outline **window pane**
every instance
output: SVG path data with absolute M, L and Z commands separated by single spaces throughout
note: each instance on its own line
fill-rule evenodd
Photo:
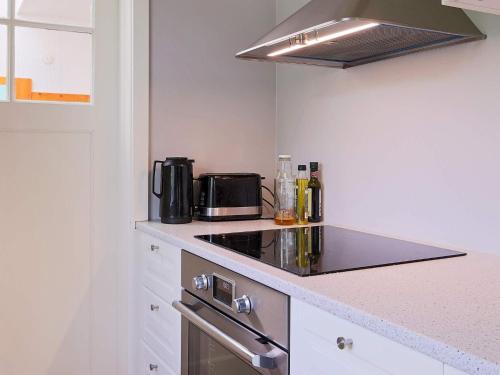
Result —
M 7 100 L 7 78 L 6 80 L 7 74 L 7 27 L 3 25 L 0 25 L 0 101 L 4 101 Z
M 7 8 L 8 0 L 0 0 L 0 18 L 7 18 L 8 12 Z
M 16 18 L 29 21 L 77 26 L 92 27 L 92 0 L 15 0 L 16 8 Z
M 85 33 L 70 32 L 20 27 L 15 28 L 15 64 L 16 86 L 16 99 L 23 100 L 36 100 L 70 102 L 89 102 L 92 88 L 92 35 Z

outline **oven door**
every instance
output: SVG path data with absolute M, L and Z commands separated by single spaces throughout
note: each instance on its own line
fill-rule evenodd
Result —
M 288 353 L 254 332 L 241 325 L 204 302 L 183 290 L 182 302 L 174 302 L 172 306 L 182 314 L 182 375 L 256 375 L 260 374 L 267 375 L 288 375 L 288 368 L 289 364 Z

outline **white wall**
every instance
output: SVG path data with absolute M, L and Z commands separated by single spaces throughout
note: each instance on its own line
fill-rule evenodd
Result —
M 431 51 L 345 70 L 288 65 L 280 65 L 277 69 L 277 113 L 278 153 L 292 153 L 295 163 L 317 160 L 322 163 L 327 222 L 415 240 L 474 250 L 500 253 L 500 175 L 499 170 L 500 146 L 500 16 L 469 13 L 472 19 L 489 38 L 485 41 Z M 277 19 L 281 20 L 307 1 L 301 0 L 278 0 Z
M 16 33 L 16 78 L 33 78 L 33 91 L 40 92 L 78 94 L 90 94 L 92 86 L 92 38 L 90 34 L 54 31 L 39 29 L 17 28 Z
M 275 25 L 275 2 L 267 0 L 216 0 L 212 1 L 186 0 L 151 0 L 151 23 L 151 160 L 162 160 L 167 156 L 186 156 L 196 159 L 195 175 L 204 172 L 256 172 L 271 178 L 274 174 L 275 136 L 275 65 L 239 61 L 234 58 L 235 53 L 249 45 Z M 158 200 L 153 196 L 150 214 L 154 218 L 158 216 Z

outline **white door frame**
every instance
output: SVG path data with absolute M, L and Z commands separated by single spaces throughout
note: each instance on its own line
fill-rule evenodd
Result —
M 121 75 L 120 79 L 121 105 L 122 142 L 123 150 L 129 159 L 124 164 L 132 180 L 131 193 L 133 197 L 133 206 L 131 207 L 133 216 L 132 225 L 137 221 L 142 221 L 148 219 L 149 127 L 149 11 L 149 0 L 120 0 L 121 6 L 121 54 Z
M 138 329 L 140 319 L 137 313 L 138 298 L 136 268 L 138 256 L 135 251 L 134 242 L 135 221 L 148 220 L 149 132 L 149 0 L 120 0 L 120 138 L 120 182 L 123 193 L 121 200 L 119 248 L 123 251 L 123 257 L 119 257 L 118 274 L 118 300 L 120 313 L 118 317 L 118 374 L 126 374 L 133 375 L 138 366 L 139 340 L 140 335 Z

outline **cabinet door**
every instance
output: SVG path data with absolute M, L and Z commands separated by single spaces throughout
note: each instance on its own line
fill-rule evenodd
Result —
M 181 263 L 181 249 L 148 235 L 141 233 L 142 240 L 140 242 L 141 249 L 138 250 L 143 254 L 142 271 L 143 283 L 147 288 L 167 302 L 171 303 L 175 300 L 180 299 L 181 291 L 180 273 Z
M 94 375 L 123 373 L 127 363 L 126 352 L 127 322 L 125 298 L 119 292 L 127 287 L 121 280 L 123 257 L 128 257 L 127 251 L 118 252 L 117 240 L 124 226 L 119 214 L 125 190 L 117 170 L 127 165 L 119 159 L 126 159 L 119 137 L 123 130 L 119 115 L 120 92 L 119 88 L 120 40 L 120 9 L 118 0 L 100 1 L 55 2 L 39 1 L 29 2 L 32 15 L 52 16 L 71 25 L 72 13 L 79 19 L 84 16 L 79 7 L 87 5 L 94 15 L 95 32 L 93 36 L 94 86 L 93 104 L 13 102 L 0 103 L 0 375 Z M 56 78 L 67 77 L 69 85 L 81 80 L 84 70 L 92 68 L 76 44 L 63 50 L 64 37 L 56 31 L 57 43 L 36 38 L 30 39 L 33 47 L 22 49 L 16 41 L 16 53 L 34 53 L 32 62 L 42 74 L 33 84 L 62 83 Z M 65 54 L 72 54 L 81 65 L 58 65 L 65 60 Z M 11 10 L 19 10 L 16 5 L 26 7 L 28 2 L 10 0 Z M 58 56 L 49 64 L 43 64 L 44 56 Z M 55 87 L 54 92 L 67 92 L 67 85 Z M 5 63 L 5 53 L 0 52 L 0 57 Z M 19 65 L 13 67 L 20 74 Z
M 444 365 L 444 375 L 467 375 L 466 373 L 454 368 L 447 365 Z
M 451 6 L 456 7 L 488 13 L 496 14 L 500 14 L 500 0 L 443 0 L 443 5 Z
M 179 374 L 181 358 L 181 318 L 179 313 L 171 307 L 172 301 L 180 299 L 181 287 L 180 279 L 181 255 L 181 249 L 141 232 L 136 232 L 136 244 L 140 259 L 138 266 L 140 273 L 141 284 L 138 288 L 137 292 L 139 296 L 138 311 L 138 316 L 140 320 L 139 341 L 141 357 L 139 374 Z
M 167 366 L 172 373 L 180 373 L 181 324 L 181 316 L 170 304 L 164 301 L 146 288 L 143 288 L 142 296 L 143 316 L 144 325 L 143 334 L 143 341 L 156 353 L 158 353 L 161 359 Z
M 402 374 L 409 375 L 443 375 L 442 363 L 378 335 L 359 326 L 353 324 L 305 303 L 292 299 L 291 310 L 291 375 L 316 375 L 340 373 L 351 375 L 376 375 L 389 374 L 398 375 Z M 337 345 L 337 338 L 352 340 L 352 345 L 348 345 L 341 349 Z
M 178 375 L 180 372 L 175 372 L 170 369 L 166 364 L 148 345 L 143 342 L 142 341 L 140 355 L 141 353 L 140 368 L 139 375 Z

